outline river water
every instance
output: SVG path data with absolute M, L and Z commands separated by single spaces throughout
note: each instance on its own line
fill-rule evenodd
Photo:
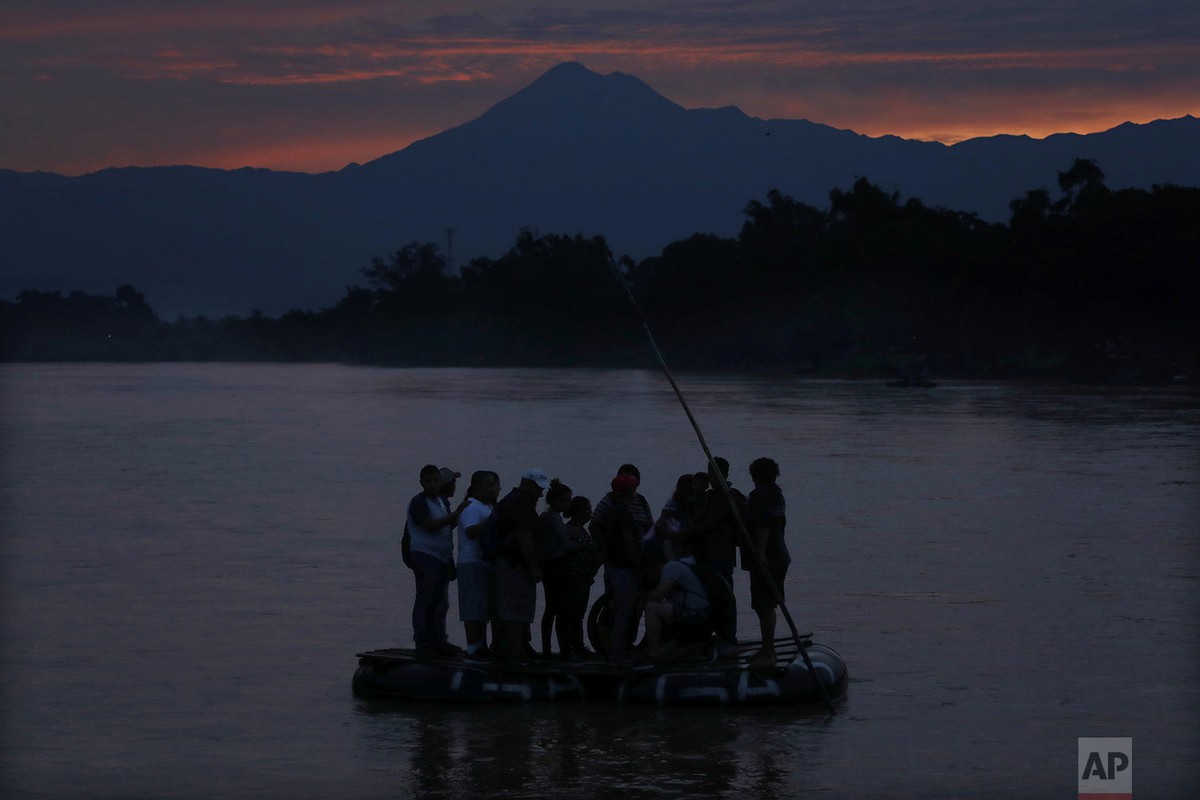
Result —
M 680 376 L 681 386 L 714 451 L 732 461 L 734 484 L 748 489 L 747 463 L 762 454 L 780 462 L 794 563 L 785 590 L 798 627 L 843 653 L 853 676 L 848 698 L 831 720 L 818 708 L 682 711 L 597 704 L 493 707 L 383 706 L 354 699 L 349 689 L 357 650 L 410 644 L 411 579 L 397 552 L 401 517 L 426 461 L 460 470 L 496 469 L 508 488 L 526 467 L 538 466 L 596 500 L 622 461 L 641 466 L 644 494 L 660 508 L 679 474 L 704 468 L 704 456 L 666 381 L 655 371 L 394 369 L 320 365 L 169 365 L 2 365 L 2 390 L 0 796 L 7 798 L 809 797 L 834 798 L 1076 797 L 1078 737 L 1132 737 L 1135 797 L 1186 798 L 1200 791 L 1200 397 L 1184 388 L 1114 389 L 945 382 L 933 390 L 895 390 L 872 382 L 799 380 L 786 376 Z M 755 630 L 744 601 L 740 629 Z

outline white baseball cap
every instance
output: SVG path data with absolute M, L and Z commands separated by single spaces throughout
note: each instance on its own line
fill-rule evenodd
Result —
M 550 480 L 544 471 L 537 468 L 533 468 L 522 474 L 522 480 L 528 480 L 533 482 L 539 487 L 544 490 L 550 488 Z

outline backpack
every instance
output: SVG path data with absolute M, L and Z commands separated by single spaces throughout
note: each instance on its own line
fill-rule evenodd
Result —
M 736 626 L 735 611 L 735 602 L 731 585 L 707 563 L 687 564 L 699 580 L 708 598 L 710 615 L 709 620 L 710 627 L 722 641 L 732 642 L 735 637 Z
M 481 556 L 486 563 L 494 563 L 501 555 L 514 564 L 521 565 L 525 562 L 519 552 L 515 536 L 515 530 L 509 518 L 509 508 L 511 504 L 518 501 L 512 499 L 519 489 L 513 488 L 507 495 L 494 505 L 492 512 L 480 534 L 479 540 Z M 505 512 L 507 524 L 501 530 L 500 515 L 503 508 Z
M 728 500 L 719 490 L 713 489 L 706 496 L 706 505 L 700 512 L 701 524 L 705 524 L 704 520 L 711 520 L 715 513 L 716 519 L 711 528 L 702 528 L 700 537 L 695 546 L 695 554 L 698 560 L 702 562 L 715 560 L 716 553 L 711 552 L 711 538 L 725 539 L 730 536 L 737 547 L 741 546 L 738 521 L 744 526 L 748 518 L 748 499 L 737 489 L 730 486 L 730 495 L 737 513 L 735 517 Z
M 408 527 L 406 522 L 403 532 L 401 542 L 401 550 L 402 560 L 405 566 L 411 567 L 411 538 Z

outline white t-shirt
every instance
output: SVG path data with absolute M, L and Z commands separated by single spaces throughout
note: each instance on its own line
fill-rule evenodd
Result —
M 458 564 L 484 564 L 481 554 L 479 540 L 469 538 L 466 534 L 466 529 L 475 525 L 486 522 L 493 512 L 493 507 L 475 498 L 470 498 L 469 502 L 460 515 L 457 528 L 458 532 Z
M 413 552 L 420 552 L 433 556 L 444 563 L 451 561 L 453 554 L 453 528 L 448 524 L 442 528 L 434 530 L 424 527 L 422 523 L 427 523 L 447 516 L 451 510 L 447 501 L 440 497 L 431 497 L 423 493 L 414 497 L 409 504 L 406 524 L 411 538 L 411 548 Z

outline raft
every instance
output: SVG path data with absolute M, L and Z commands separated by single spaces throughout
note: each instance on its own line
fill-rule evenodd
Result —
M 359 664 L 351 682 L 354 695 L 367 699 L 477 703 L 507 701 L 577 702 L 594 701 L 665 706 L 751 706 L 824 703 L 819 681 L 832 701 L 845 698 L 849 676 L 845 662 L 834 649 L 802 637 L 801 641 L 814 668 L 810 672 L 793 638 L 776 640 L 776 664 L 765 668 L 752 668 L 748 662 L 761 643 L 746 642 L 720 660 L 710 656 L 670 664 L 633 667 L 613 665 L 600 660 L 571 662 L 550 658 L 534 658 L 519 664 L 508 662 L 469 663 L 460 656 L 447 658 L 418 658 L 412 649 L 390 648 L 358 652 Z

